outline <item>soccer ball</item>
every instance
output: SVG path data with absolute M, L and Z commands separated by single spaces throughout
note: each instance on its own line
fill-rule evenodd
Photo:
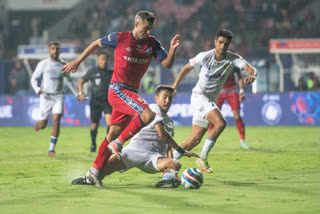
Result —
M 195 168 L 188 168 L 182 173 L 181 178 L 181 182 L 184 187 L 190 189 L 199 189 L 200 187 L 203 183 L 203 177 L 202 173 L 199 169 Z

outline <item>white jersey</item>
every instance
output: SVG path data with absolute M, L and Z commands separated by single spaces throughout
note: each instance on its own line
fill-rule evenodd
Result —
M 154 126 L 161 121 L 164 128 L 169 134 L 169 135 L 173 137 L 174 135 L 174 125 L 172 119 L 164 112 L 161 109 L 157 104 L 150 104 L 149 106 L 151 110 L 155 113 L 155 119 L 148 125 L 142 129 L 141 128 L 140 132 L 135 135 L 128 146 L 132 147 L 139 148 L 139 150 L 154 152 L 159 152 L 159 153 L 164 155 L 166 152 L 168 147 L 167 146 L 160 138 Z
M 248 62 L 239 55 L 232 52 L 228 51 L 225 59 L 218 62 L 215 58 L 215 53 L 213 48 L 212 50 L 205 52 L 201 52 L 195 57 L 189 60 L 190 65 L 193 67 L 197 66 L 201 66 L 199 74 L 199 79 L 197 83 L 192 92 L 195 93 L 202 94 L 208 97 L 212 102 L 216 102 L 219 94 L 227 78 L 232 70 L 236 67 L 242 69 Z
M 49 58 L 43 60 L 39 62 L 31 78 L 31 84 L 35 92 L 38 94 L 41 88 L 45 93 L 50 94 L 57 94 L 64 93 L 63 88 L 63 81 L 64 77 L 66 77 L 68 81 L 67 82 L 68 85 L 71 90 L 75 95 L 77 93 L 76 92 L 74 88 L 71 83 L 71 79 L 69 75 L 67 74 L 62 74 L 62 72 L 61 68 L 63 67 L 64 63 L 60 61 L 52 61 L 49 56 Z M 39 81 L 41 81 L 41 85 L 39 85 Z

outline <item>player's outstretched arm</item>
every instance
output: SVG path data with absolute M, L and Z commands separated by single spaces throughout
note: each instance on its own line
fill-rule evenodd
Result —
M 189 62 L 188 64 L 187 64 L 182 68 L 177 77 L 175 81 L 172 86 L 175 90 L 176 91 L 178 86 L 181 81 L 193 68 L 190 64 Z
M 247 71 L 249 73 L 249 77 L 248 75 L 244 80 L 245 85 L 246 84 L 250 84 L 254 82 L 256 79 L 257 75 L 257 71 L 254 67 L 249 64 L 246 64 L 243 68 L 243 70 Z
M 161 123 L 157 123 L 155 126 L 155 128 L 160 138 L 164 143 L 168 144 L 168 146 L 174 149 L 175 149 L 185 156 L 190 157 L 198 157 L 198 158 L 200 157 L 196 154 L 185 150 L 180 147 L 179 146 L 175 141 L 168 133 L 163 127 Z
M 180 37 L 179 35 L 175 35 L 172 39 L 171 41 L 170 48 L 167 58 L 164 59 L 161 63 L 164 68 L 171 68 L 173 64 L 175 57 L 176 50 L 177 48 L 180 44 Z
M 83 60 L 92 53 L 99 48 L 102 47 L 101 40 L 99 39 L 93 42 L 83 51 L 79 57 L 78 57 L 73 61 L 68 63 L 62 67 L 62 73 L 66 73 L 71 72 L 69 71 L 76 72 L 78 68 L 78 67 Z

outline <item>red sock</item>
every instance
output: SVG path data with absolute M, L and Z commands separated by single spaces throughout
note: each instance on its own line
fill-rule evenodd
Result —
M 136 116 L 128 125 L 122 132 L 118 138 L 120 142 L 124 143 L 125 142 L 128 140 L 141 130 L 145 125 L 140 117 L 141 116 Z
M 105 162 L 107 162 L 107 161 L 111 155 L 111 153 L 107 147 L 108 146 L 108 142 L 107 141 L 105 137 L 99 148 L 98 153 L 98 154 L 95 161 L 92 166 L 94 168 L 97 170 L 101 170 L 102 169 Z
M 242 119 L 238 120 L 236 120 L 236 124 L 239 134 L 241 140 L 244 140 L 245 138 L 245 126 Z

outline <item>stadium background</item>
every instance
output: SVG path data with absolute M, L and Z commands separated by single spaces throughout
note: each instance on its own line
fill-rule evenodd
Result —
M 157 18 L 152 34 L 159 38 L 164 47 L 168 50 L 171 36 L 178 32 L 181 36 L 182 42 L 177 52 L 177 60 L 171 70 L 165 70 L 157 62 L 153 62 L 146 75 L 153 73 L 154 84 L 171 84 L 182 66 L 198 52 L 212 49 L 215 31 L 220 28 L 230 28 L 235 35 L 230 49 L 241 55 L 258 68 L 259 74 L 253 94 L 251 85 L 245 87 L 247 98 L 242 105 L 242 115 L 247 125 L 320 125 L 320 96 L 319 92 L 320 60 L 319 54 L 320 20 L 317 10 L 320 6 L 320 1 L 304 0 L 215 0 L 154 0 L 150 1 L 108 0 L 30 0 L 26 1 L 16 0 L 0 0 L 0 126 L 32 126 L 37 119 L 38 98 L 31 89 L 29 81 L 32 72 L 40 59 L 47 56 L 46 45 L 51 40 L 61 41 L 63 50 L 67 60 L 71 60 L 92 41 L 115 31 L 127 31 L 132 29 L 134 16 L 138 10 L 149 10 L 154 12 Z M 190 92 L 197 79 L 197 72 L 195 71 L 183 81 L 170 113 L 177 125 L 191 125 L 191 116 L 189 101 Z M 78 126 L 86 126 L 90 124 L 88 103 L 79 103 L 70 95 L 66 95 L 65 114 L 61 125 Z M 311 54 L 305 54 L 308 48 L 302 47 L 299 52 L 282 54 L 278 57 L 269 50 L 269 39 L 301 39 L 307 43 L 312 37 L 316 51 Z M 75 83 L 95 63 L 93 57 L 85 61 L 85 66 L 78 72 L 72 75 Z M 234 125 L 230 108 L 226 104 L 222 110 L 229 125 Z M 153 95 L 143 95 L 149 102 L 153 102 Z M 288 44 L 285 40 L 279 43 L 280 47 Z M 19 87 L 13 87 L 12 81 L 17 81 Z M 143 85 L 140 92 L 144 93 Z M 87 84 L 86 91 L 91 86 Z

